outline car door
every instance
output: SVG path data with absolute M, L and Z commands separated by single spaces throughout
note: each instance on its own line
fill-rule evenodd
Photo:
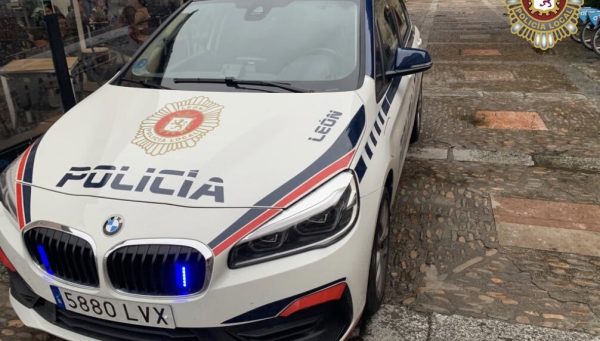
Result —
M 376 93 L 380 109 L 384 117 L 388 116 L 388 121 L 385 127 L 386 131 L 385 135 L 389 137 L 390 148 L 394 173 L 394 179 L 397 185 L 401 168 L 403 164 L 412 127 L 412 121 L 414 117 L 413 103 L 415 78 L 413 75 L 407 76 L 385 76 L 386 71 L 392 71 L 394 68 L 397 49 L 406 45 L 409 26 L 409 22 L 401 22 L 397 10 L 400 4 L 394 5 L 388 1 L 378 1 L 375 6 L 376 28 L 376 63 L 380 63 L 376 67 Z

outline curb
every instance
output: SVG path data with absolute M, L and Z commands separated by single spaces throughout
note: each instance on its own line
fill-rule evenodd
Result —
M 558 341 L 586 340 L 593 341 L 600 341 L 600 337 L 581 332 L 546 328 L 529 324 L 517 324 L 504 321 L 455 315 L 447 315 L 434 312 L 420 313 L 404 306 L 385 304 L 367 325 L 361 338 L 356 340 L 368 341 L 391 340 L 413 340 L 417 341 L 438 340 L 512 340 L 535 341 L 547 340 Z
M 567 156 L 545 155 L 534 155 L 533 158 L 536 165 L 542 166 L 548 168 L 552 168 L 583 171 L 587 172 L 600 173 L 600 159 L 596 158 L 584 158 Z
M 513 152 L 490 151 L 473 149 L 457 149 L 453 147 L 444 148 L 434 147 L 410 147 L 408 152 L 407 157 L 412 159 L 431 160 L 440 160 L 464 162 L 474 162 L 505 165 L 513 165 L 525 167 L 531 167 L 535 166 L 553 169 L 559 169 L 595 173 L 600 173 L 600 158 L 591 158 L 541 154 L 528 154 Z
M 448 90 L 444 88 L 438 88 L 432 87 L 430 88 L 425 88 L 423 93 L 424 97 L 429 98 L 452 97 L 483 98 L 489 97 L 510 99 L 529 100 L 542 100 L 552 102 L 558 102 L 566 100 L 579 101 L 588 101 L 591 99 L 582 93 L 556 93 L 534 94 L 525 92 L 513 91 L 480 91 L 458 90 Z

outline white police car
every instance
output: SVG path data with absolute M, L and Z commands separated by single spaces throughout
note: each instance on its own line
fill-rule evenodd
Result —
M 390 209 L 410 138 L 418 137 L 421 106 L 421 74 L 432 65 L 428 53 L 420 49 L 420 32 L 412 25 L 402 0 L 212 0 L 188 2 L 168 20 L 114 79 L 70 111 L 6 170 L 1 180 L 3 210 L 0 216 L 1 261 L 11 270 L 10 302 L 24 323 L 67 339 L 146 340 L 333 340 L 347 337 L 362 315 L 375 312 L 383 299 L 388 261 Z

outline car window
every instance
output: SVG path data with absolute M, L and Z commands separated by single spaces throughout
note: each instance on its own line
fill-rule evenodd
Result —
M 177 78 L 212 79 L 234 78 L 238 80 L 286 82 L 301 88 L 318 91 L 354 90 L 359 85 L 361 33 L 360 0 L 317 0 L 313 1 L 295 0 L 214 0 L 192 2 L 160 32 L 138 57 L 126 74 L 126 78 L 148 79 L 170 88 L 178 88 L 183 85 L 173 82 Z
M 406 15 L 406 14 L 402 8 L 398 8 L 400 9 L 394 9 L 394 12 L 397 25 L 398 36 L 400 40 L 400 45 L 404 46 L 406 36 L 408 29 L 408 21 Z
M 397 27 L 397 30 L 400 43 L 401 46 L 404 47 L 407 39 L 407 34 L 410 30 L 410 20 L 406 11 L 406 8 L 402 0 L 391 0 L 390 3 L 394 16 L 394 21 Z
M 396 53 L 399 46 L 399 40 L 395 20 L 395 15 L 391 7 L 384 2 L 378 2 L 379 4 L 376 9 L 376 20 L 380 37 L 385 71 L 392 70 L 394 66 Z

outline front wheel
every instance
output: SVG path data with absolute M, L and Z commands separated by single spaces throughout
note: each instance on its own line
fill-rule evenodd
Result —
M 588 22 L 589 21 L 585 21 L 578 26 L 578 30 L 577 34 L 575 34 L 571 35 L 571 38 L 575 41 L 579 43 L 583 42 L 582 41 L 581 36 L 582 30 L 587 26 Z
M 599 55 L 600 55 L 600 29 L 597 29 L 592 40 L 592 44 L 594 52 Z
M 590 27 L 590 25 L 586 25 L 584 29 L 582 30 L 581 37 L 582 43 L 589 49 L 593 49 L 592 44 L 592 39 L 594 35 L 595 31 L 595 30 Z
M 388 272 L 390 244 L 390 206 L 389 195 L 386 190 L 381 201 L 376 226 L 375 236 L 373 242 L 369 273 L 367 292 L 367 297 L 365 311 L 365 316 L 370 318 L 380 307 L 384 298 Z

